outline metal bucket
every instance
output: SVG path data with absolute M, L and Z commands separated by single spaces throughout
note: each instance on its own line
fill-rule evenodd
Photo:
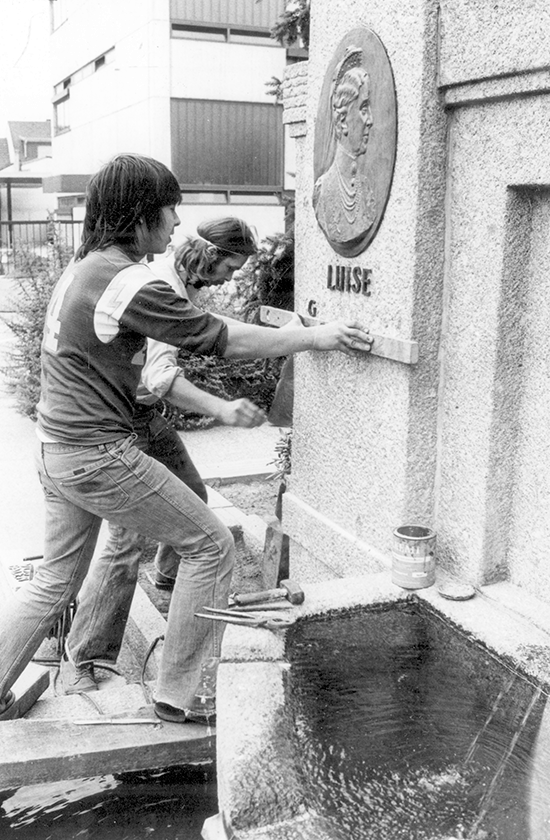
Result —
M 428 527 L 417 525 L 405 525 L 397 528 L 393 531 L 392 562 L 392 582 L 406 589 L 417 589 L 432 586 L 435 582 L 435 549 L 436 535 L 434 531 Z

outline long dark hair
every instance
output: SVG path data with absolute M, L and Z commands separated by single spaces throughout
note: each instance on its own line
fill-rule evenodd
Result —
M 150 230 L 160 224 L 162 207 L 180 204 L 181 193 L 177 179 L 165 165 L 151 158 L 135 154 L 119 154 L 94 175 L 88 184 L 82 242 L 76 254 L 76 259 L 81 259 L 91 251 L 101 250 L 115 243 L 130 253 L 135 249 L 136 227 L 142 219 Z
M 178 274 L 183 274 L 189 279 L 197 279 L 207 281 L 219 263 L 224 259 L 232 255 L 248 257 L 257 253 L 256 239 L 252 230 L 243 220 L 233 217 L 225 217 L 220 219 L 202 222 L 197 228 L 198 237 L 188 237 L 175 251 L 175 268 Z

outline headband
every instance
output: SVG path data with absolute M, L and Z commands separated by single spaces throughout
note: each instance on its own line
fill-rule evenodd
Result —
M 208 246 L 214 247 L 219 251 L 230 254 L 240 257 L 247 257 L 249 256 L 235 251 L 228 248 L 217 245 L 213 243 L 197 233 L 194 238 L 204 243 Z

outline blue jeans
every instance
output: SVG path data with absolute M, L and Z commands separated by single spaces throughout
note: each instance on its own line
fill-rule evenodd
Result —
M 144 549 L 145 537 L 116 524 L 109 522 L 109 535 L 101 555 L 93 560 L 78 597 L 78 608 L 66 644 L 67 654 L 75 664 L 98 660 L 115 663 L 119 654 L 138 578 L 139 562 Z M 136 437 L 135 446 L 164 465 L 206 503 L 207 490 L 179 435 L 154 408 L 141 413 L 134 423 Z M 162 574 L 173 579 L 177 577 L 180 557 L 170 545 L 160 544 L 157 551 L 155 565 Z
M 90 564 L 102 519 L 174 547 L 181 558 L 169 612 L 155 700 L 183 709 L 192 705 L 200 678 L 202 661 L 220 654 L 223 624 L 194 617 L 194 613 L 205 606 L 226 608 L 234 559 L 234 545 L 231 533 L 196 495 L 164 466 L 134 446 L 135 435 L 110 443 L 84 447 L 61 444 L 40 444 L 38 469 L 45 496 L 46 516 L 45 558 L 33 579 L 18 589 L 0 616 L 0 698 L 4 696 L 35 653 L 48 631 L 79 591 Z

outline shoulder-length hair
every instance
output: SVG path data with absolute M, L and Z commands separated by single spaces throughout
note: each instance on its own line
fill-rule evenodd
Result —
M 177 272 L 184 275 L 189 279 L 208 280 L 218 264 L 231 255 L 248 257 L 257 253 L 257 246 L 255 236 L 252 230 L 243 220 L 232 217 L 226 217 L 219 219 L 202 222 L 197 228 L 198 237 L 189 237 L 176 249 L 174 265 Z
M 82 242 L 76 255 L 79 260 L 91 251 L 101 250 L 111 245 L 117 245 L 130 253 L 135 249 L 137 225 L 142 221 L 151 229 L 161 224 L 161 207 L 180 204 L 181 193 L 177 179 L 165 165 L 154 159 L 135 154 L 118 154 L 94 175 L 88 184 Z

